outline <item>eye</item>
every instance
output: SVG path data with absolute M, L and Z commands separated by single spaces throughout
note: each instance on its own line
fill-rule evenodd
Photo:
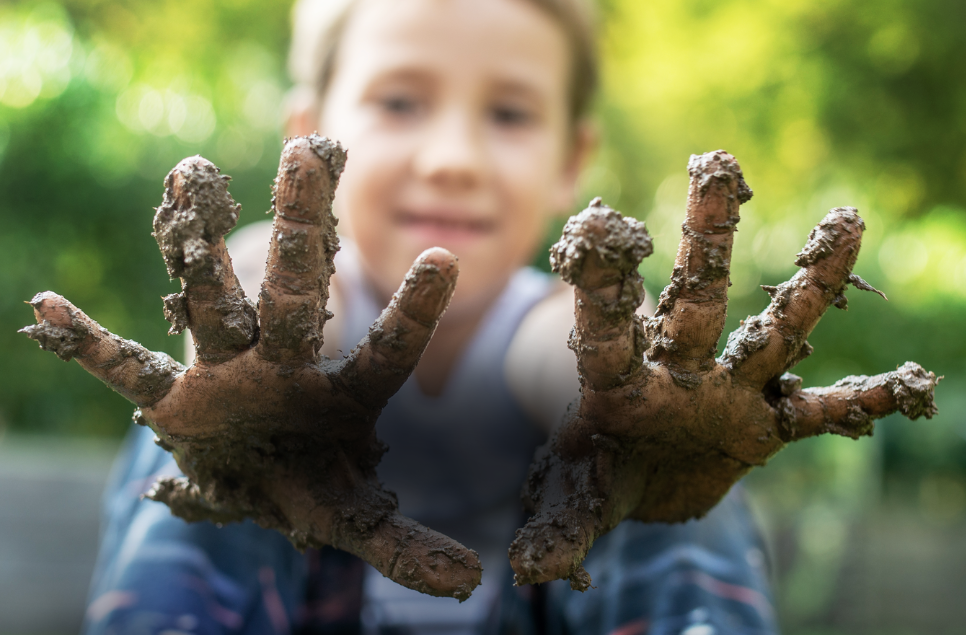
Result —
M 525 126 L 533 122 L 536 117 L 532 111 L 523 107 L 512 105 L 497 105 L 491 108 L 491 116 L 494 122 L 501 126 L 514 127 L 520 127 Z
M 420 107 L 418 100 L 412 97 L 405 95 L 390 95 L 380 98 L 379 103 L 383 110 L 389 114 L 397 116 L 403 116 L 417 114 Z

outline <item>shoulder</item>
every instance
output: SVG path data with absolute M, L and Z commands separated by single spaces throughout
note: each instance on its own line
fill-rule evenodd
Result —
M 232 264 L 236 275 L 247 296 L 251 298 L 257 298 L 262 280 L 264 275 L 273 223 L 269 220 L 263 220 L 245 226 L 232 232 L 225 241 L 232 260 Z
M 533 306 L 521 322 L 510 344 L 505 361 L 505 373 L 510 390 L 523 408 L 542 428 L 549 432 L 565 413 L 567 406 L 580 392 L 574 356 L 567 346 L 574 320 L 573 315 L 574 298 L 572 288 L 558 281 L 547 297 Z
M 525 410 L 548 433 L 561 421 L 570 403 L 579 396 L 579 381 L 574 353 L 568 347 L 569 336 L 574 324 L 574 293 L 572 287 L 558 281 L 549 295 L 533 306 L 523 319 L 512 340 L 505 359 L 505 375 L 511 392 Z M 651 316 L 655 309 L 649 293 L 637 313 L 643 317 Z

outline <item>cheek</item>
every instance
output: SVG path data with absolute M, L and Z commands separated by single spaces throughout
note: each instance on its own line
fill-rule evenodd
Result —
M 563 181 L 563 164 L 561 157 L 564 151 L 563 145 L 552 135 L 541 135 L 534 138 L 499 144 L 494 153 L 494 165 L 502 189 L 515 211 L 515 222 L 527 224 L 537 223 L 542 225 L 545 219 L 558 211 L 559 192 Z
M 348 135 L 343 144 L 347 149 L 348 157 L 336 195 L 335 210 L 353 235 L 375 217 L 385 213 L 406 173 L 407 165 L 407 156 L 404 149 L 380 140 L 371 134 Z
M 339 220 L 339 233 L 355 242 L 380 294 L 390 295 L 394 292 L 411 264 L 414 257 L 394 232 L 393 216 L 402 191 L 407 182 L 411 154 L 411 145 L 407 140 L 368 131 L 362 134 L 349 136 L 344 143 L 348 151 L 348 160 L 337 191 L 334 208 Z

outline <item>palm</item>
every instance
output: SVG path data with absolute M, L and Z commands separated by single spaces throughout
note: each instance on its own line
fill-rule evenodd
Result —
M 237 221 L 237 208 L 227 191 L 227 178 L 201 156 L 184 160 L 166 178 L 165 199 L 155 218 L 155 234 L 171 276 L 182 278 L 183 292 L 165 298 L 165 314 L 175 332 L 191 329 L 198 359 L 188 370 L 167 356 L 112 335 L 59 296 L 47 291 L 32 301 L 39 324 L 23 330 L 65 360 L 72 358 L 139 407 L 135 419 L 156 431 L 159 444 L 172 452 L 186 477 L 161 479 L 148 496 L 168 504 L 174 513 L 188 520 L 236 521 L 249 516 L 263 526 L 283 531 L 297 547 L 331 545 L 358 555 L 397 582 L 423 592 L 465 599 L 479 582 L 481 569 L 476 553 L 398 513 L 395 495 L 383 489 L 374 473 L 385 447 L 375 437 L 374 424 L 385 404 L 412 372 L 453 292 L 457 274 L 455 258 L 443 249 L 429 250 L 420 257 L 366 339 L 343 360 L 334 361 L 320 356 L 329 282 L 338 245 L 331 208 L 332 198 L 346 155 L 338 145 L 313 135 L 287 142 L 275 187 L 275 220 L 266 275 L 257 306 L 243 295 L 222 239 Z
M 576 289 L 576 324 L 570 344 L 577 356 L 582 395 L 550 442 L 538 451 L 523 494 L 533 515 L 509 549 L 518 584 L 569 578 L 574 589 L 587 589 L 591 580 L 580 564 L 594 541 L 626 518 L 677 523 L 705 515 L 751 467 L 762 465 L 790 441 L 829 432 L 856 438 L 871 433 L 874 419 L 898 410 L 910 418 L 934 415 L 935 376 L 912 363 L 877 377 L 850 377 L 829 388 L 802 389 L 800 379 L 785 372 L 812 352 L 806 339 L 830 304 L 844 308 L 846 283 L 873 290 L 852 272 L 864 226 L 853 208 L 834 208 L 812 233 L 797 262 L 802 268 L 787 284 L 766 288 L 773 301 L 761 315 L 747 318 L 730 337 L 722 357 L 714 359 L 724 325 L 732 242 L 740 204 L 752 196 L 734 159 L 721 151 L 692 158 L 687 218 L 671 282 L 662 295 L 654 318 L 643 321 L 633 313 L 644 297 L 637 265 L 652 249 L 644 226 L 594 201 L 590 208 L 571 220 L 551 254 L 554 266 Z

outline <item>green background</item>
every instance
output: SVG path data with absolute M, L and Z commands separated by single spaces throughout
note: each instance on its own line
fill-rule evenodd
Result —
M 756 197 L 744 207 L 734 250 L 729 331 L 746 315 L 762 311 L 768 298 L 758 285 L 779 283 L 794 274 L 793 260 L 810 230 L 832 206 L 856 206 L 868 225 L 856 271 L 890 298 L 852 290 L 847 313 L 832 309 L 810 338 L 816 352 L 796 369 L 808 385 L 829 384 L 847 374 L 877 374 L 912 359 L 946 378 L 937 391 L 940 416 L 913 423 L 892 417 L 881 422 L 873 440 L 817 439 L 792 447 L 748 480 L 774 546 L 782 619 L 791 632 L 837 632 L 836 595 L 858 536 L 888 512 L 914 519 L 910 540 L 959 527 L 966 507 L 966 115 L 966 4 L 956 0 L 683 0 L 672 2 L 607 0 L 602 8 L 603 91 L 596 107 L 604 144 L 582 181 L 583 199 L 600 194 L 612 207 L 646 220 L 657 250 L 642 266 L 650 291 L 658 292 L 669 275 L 683 218 L 688 155 L 723 148 L 737 156 Z M 180 158 L 201 152 L 234 177 L 231 192 L 242 205 L 241 224 L 265 218 L 280 144 L 290 3 L 249 0 L 162 0 L 150 3 L 67 0 L 60 3 L 31 1 L 0 5 L 0 336 L 0 428 L 14 434 L 118 437 L 128 426 L 131 406 L 76 368 L 40 351 L 15 330 L 33 320 L 25 300 L 47 288 L 66 296 L 109 330 L 179 356 L 183 343 L 167 336 L 159 297 L 174 291 L 149 232 L 153 209 L 161 200 L 163 176 Z

